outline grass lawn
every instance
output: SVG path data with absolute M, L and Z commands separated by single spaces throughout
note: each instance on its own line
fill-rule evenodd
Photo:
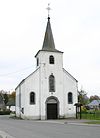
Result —
M 97 120 L 99 120 L 96 122 L 100 122 L 100 111 L 91 111 L 93 112 L 90 111 L 82 113 L 82 119 Z

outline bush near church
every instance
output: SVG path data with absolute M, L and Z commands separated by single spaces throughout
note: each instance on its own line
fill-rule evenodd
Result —
M 11 111 L 9 110 L 2 110 L 4 111 L 0 111 L 0 115 L 10 115 Z

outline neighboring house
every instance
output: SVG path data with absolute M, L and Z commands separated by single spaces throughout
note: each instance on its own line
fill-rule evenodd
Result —
M 0 93 L 0 110 L 3 110 L 5 107 L 4 101 L 2 93 Z
M 50 17 L 48 17 L 48 19 L 44 40 L 43 45 L 41 50 L 39 50 L 35 56 L 37 63 L 36 70 L 27 77 L 21 81 L 19 85 L 15 88 L 16 94 L 16 116 L 18 117 L 30 119 L 42 119 L 40 120 L 47 119 L 53 119 L 62 118 L 75 117 L 76 110 L 74 104 L 78 102 L 77 98 L 78 94 L 77 87 L 77 80 L 63 68 L 63 52 L 59 51 L 55 47 L 50 21 Z
M 89 109 L 100 109 L 100 100 L 93 100 L 92 102 L 87 105 L 91 108 Z

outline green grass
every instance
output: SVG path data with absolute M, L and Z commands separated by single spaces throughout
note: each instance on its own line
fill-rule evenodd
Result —
M 94 112 L 86 112 L 82 113 L 82 119 L 97 120 L 100 120 L 100 111 L 96 111 Z

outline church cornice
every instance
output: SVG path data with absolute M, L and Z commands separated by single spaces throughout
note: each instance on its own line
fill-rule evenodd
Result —
M 66 73 L 73 79 L 77 82 L 79 81 L 77 80 L 67 71 L 63 68 L 63 71 Z
M 16 88 L 15 89 L 15 90 L 25 82 L 25 80 L 35 73 L 35 72 L 39 70 L 40 67 L 39 67 L 33 72 L 20 82 Z
M 48 50 L 39 50 L 35 56 L 36 58 L 39 53 L 40 52 L 42 51 L 47 52 L 51 52 L 60 53 L 64 53 L 64 52 L 56 50 L 57 51 L 50 50 L 52 51 Z

